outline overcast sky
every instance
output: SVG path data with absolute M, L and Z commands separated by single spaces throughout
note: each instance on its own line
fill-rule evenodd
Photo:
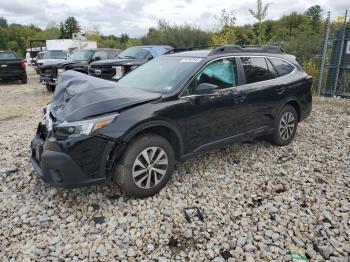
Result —
M 191 24 L 206 30 L 211 30 L 215 28 L 215 23 L 214 16 L 219 15 L 222 9 L 234 10 L 237 18 L 237 24 L 241 25 L 255 22 L 248 11 L 249 7 L 255 9 L 256 4 L 256 0 L 145 0 L 29 0 L 0 0 L 0 16 L 4 16 L 10 23 L 32 24 L 44 28 L 51 22 L 59 23 L 69 16 L 75 16 L 83 28 L 89 28 L 98 27 L 103 34 L 112 34 L 119 35 L 122 33 L 127 33 L 132 36 L 141 36 L 145 34 L 148 28 L 155 25 L 159 19 L 164 19 L 167 21 L 179 24 Z M 345 8 L 350 8 L 350 0 L 264 0 L 271 3 L 267 19 L 276 19 L 284 14 L 288 14 L 293 11 L 304 12 L 308 7 L 318 4 L 326 11 L 332 11 L 332 19 L 336 19 L 336 17 L 345 13 Z M 326 12 L 322 13 L 325 17 Z

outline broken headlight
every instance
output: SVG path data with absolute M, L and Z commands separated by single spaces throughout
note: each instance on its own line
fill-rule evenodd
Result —
M 55 136 L 63 138 L 74 137 L 76 137 L 82 135 L 89 135 L 98 130 L 102 128 L 106 127 L 112 123 L 114 119 L 118 116 L 118 114 L 115 114 L 111 115 L 102 117 L 79 121 L 71 122 L 64 122 L 55 126 L 54 128 L 54 132 Z

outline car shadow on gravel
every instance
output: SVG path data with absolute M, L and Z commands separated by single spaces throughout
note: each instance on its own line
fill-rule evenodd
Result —
M 0 86 L 7 85 L 12 85 L 21 84 L 21 81 L 19 80 L 0 80 Z

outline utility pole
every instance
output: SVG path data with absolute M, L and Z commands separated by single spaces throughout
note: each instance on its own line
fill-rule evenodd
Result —
M 322 86 L 324 71 L 325 64 L 327 53 L 329 39 L 330 25 L 330 12 L 328 12 L 327 15 L 326 24 L 325 35 L 323 43 L 323 50 L 321 63 L 320 70 L 319 82 L 318 83 L 317 95 L 320 96 Z
M 337 62 L 336 72 L 335 79 L 333 94 L 334 95 L 336 95 L 337 91 L 338 80 L 340 71 L 341 64 L 343 56 L 343 52 L 345 40 L 346 31 L 347 15 L 348 10 L 346 10 L 345 13 L 344 21 L 342 31 L 341 39 L 339 55 Z

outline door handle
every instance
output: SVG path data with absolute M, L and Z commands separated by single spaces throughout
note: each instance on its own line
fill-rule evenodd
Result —
M 278 87 L 275 89 L 277 94 L 281 95 L 282 94 L 286 91 L 286 87 L 285 86 L 281 86 L 279 87 Z

